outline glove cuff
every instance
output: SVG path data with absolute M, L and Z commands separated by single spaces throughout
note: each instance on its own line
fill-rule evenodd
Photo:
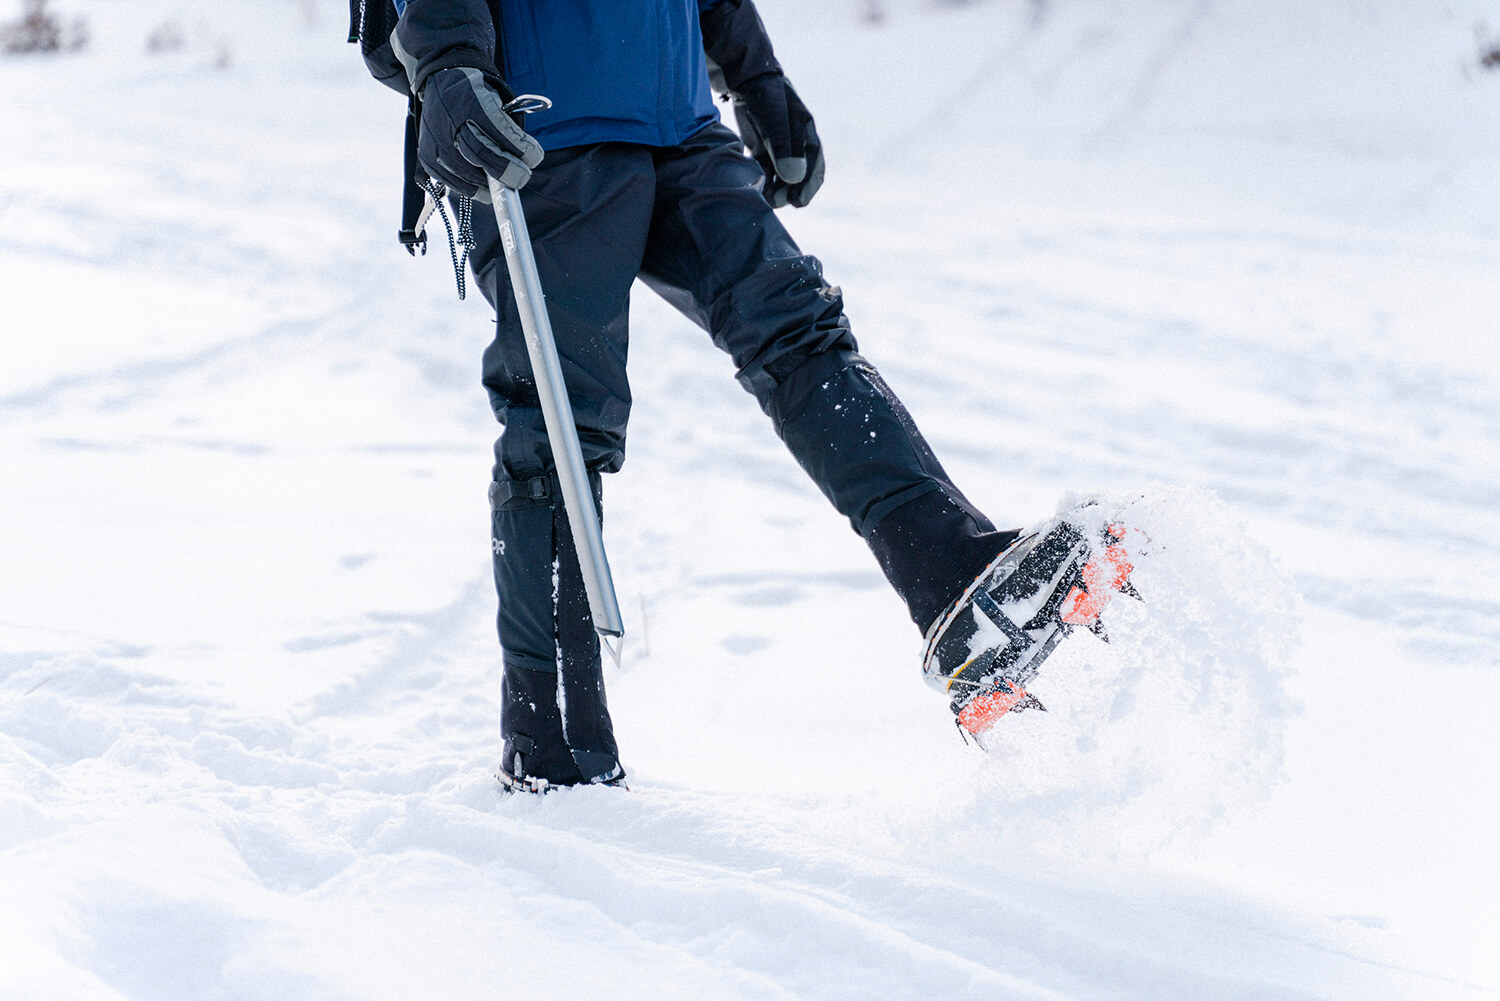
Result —
M 509 103 L 516 95 L 492 65 L 480 54 L 472 50 L 453 50 L 440 56 L 424 67 L 421 75 L 413 80 L 412 91 L 421 100 L 426 86 L 433 76 L 445 70 L 476 70 L 481 73 L 485 80 L 500 96 L 503 103 Z
M 710 64 L 715 86 L 723 92 L 733 92 L 750 80 L 768 74 L 782 74 L 782 69 L 774 53 L 768 34 L 752 0 L 723 0 L 700 14 L 700 23 L 706 55 Z
M 785 75 L 778 65 L 774 70 L 769 70 L 740 80 L 731 86 L 721 72 L 720 78 L 724 84 L 720 89 L 726 98 L 739 102 L 754 102 L 754 91 L 774 80 L 786 81 Z

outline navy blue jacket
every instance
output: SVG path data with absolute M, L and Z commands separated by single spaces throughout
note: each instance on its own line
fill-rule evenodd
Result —
M 400 17 L 393 42 L 415 92 L 436 69 L 463 65 L 497 73 L 515 92 L 540 94 L 552 99 L 553 109 L 528 116 L 525 127 L 547 150 L 614 140 L 662 147 L 678 144 L 718 118 L 708 78 L 699 15 L 718 0 L 395 0 Z

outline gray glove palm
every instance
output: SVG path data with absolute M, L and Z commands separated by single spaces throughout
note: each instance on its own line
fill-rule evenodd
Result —
M 434 72 L 422 87 L 422 110 L 418 141 L 418 158 L 427 173 L 457 194 L 488 202 L 488 175 L 509 188 L 520 189 L 544 156 L 541 147 L 503 108 L 515 96 L 504 83 L 471 67 L 450 67 Z

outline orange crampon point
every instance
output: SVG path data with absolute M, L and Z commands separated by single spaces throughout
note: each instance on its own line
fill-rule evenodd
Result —
M 1123 526 L 1113 525 L 1109 529 L 1109 537 L 1116 540 L 1082 567 L 1082 583 L 1073 587 L 1062 603 L 1060 617 L 1064 622 L 1075 625 L 1090 626 L 1096 622 L 1113 593 L 1124 589 L 1134 568 L 1125 549 L 1118 541 L 1124 534 Z
M 957 716 L 958 723 L 968 732 L 977 736 L 991 729 L 1000 718 L 1028 700 L 1030 696 L 1017 684 L 1011 682 L 1007 688 L 1003 682 L 1000 688 L 977 696 L 970 701 Z

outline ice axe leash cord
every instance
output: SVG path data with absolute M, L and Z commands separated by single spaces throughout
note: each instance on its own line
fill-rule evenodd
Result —
M 624 631 L 623 623 L 603 543 L 600 524 L 560 363 L 519 193 L 489 176 L 489 188 L 500 237 L 518 310 L 573 540 L 579 560 L 594 627 L 608 653 L 619 666 Z M 550 100 L 532 95 L 521 95 L 506 105 L 505 111 L 520 115 L 550 107 Z

